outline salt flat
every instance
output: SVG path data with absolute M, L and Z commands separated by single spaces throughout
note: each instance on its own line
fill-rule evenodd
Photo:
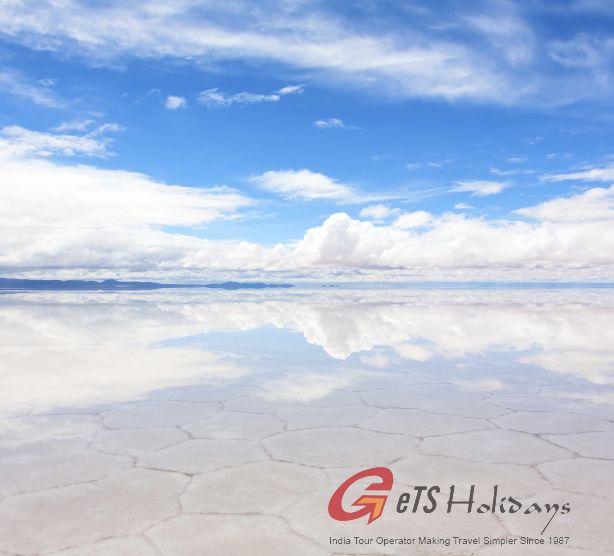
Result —
M 365 520 L 342 522 L 331 519 L 326 510 L 331 493 L 352 474 L 366 467 L 385 466 L 394 472 L 394 494 L 421 485 L 455 486 L 465 493 L 474 484 L 480 497 L 495 485 L 504 493 L 531 503 L 570 502 L 572 511 L 554 519 L 543 537 L 570 536 L 567 546 L 522 547 L 522 554 L 608 554 L 614 539 L 609 523 L 614 507 L 614 337 L 614 293 L 610 290 L 521 290 L 507 291 L 351 290 L 323 291 L 298 289 L 290 291 L 242 292 L 38 292 L 0 295 L 0 554 L 146 555 L 261 554 L 520 554 L 518 546 L 473 546 L 331 545 L 330 537 L 429 535 L 540 537 L 546 516 L 464 512 L 396 513 L 391 499 L 381 518 L 367 526 Z

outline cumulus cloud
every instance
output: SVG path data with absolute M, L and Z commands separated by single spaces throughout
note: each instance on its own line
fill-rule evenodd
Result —
M 113 139 L 104 136 L 105 133 L 118 131 L 122 128 L 116 124 L 103 124 L 85 135 L 59 134 L 29 130 L 19 126 L 8 126 L 0 129 L 0 148 L 4 151 L 3 156 L 11 155 L 16 156 L 32 155 L 40 157 L 47 157 L 55 155 L 68 156 L 77 156 L 102 157 L 108 154 L 108 148 Z M 85 128 L 88 124 L 78 124 L 74 122 L 61 124 L 55 129 L 74 129 L 79 125 Z
M 493 181 L 475 180 L 464 180 L 456 182 L 456 185 L 450 190 L 453 192 L 469 192 L 473 196 L 482 197 L 497 194 L 501 192 L 506 187 L 505 183 Z
M 308 169 L 288 170 L 268 171 L 260 175 L 252 177 L 252 181 L 267 190 L 291 199 L 294 198 L 306 200 L 324 199 L 333 200 L 351 200 L 355 195 L 354 190 L 348 185 L 341 183 L 335 179 L 320 173 L 314 172 Z
M 250 205 L 253 201 L 236 191 L 225 187 L 193 188 L 163 183 L 136 172 L 103 169 L 92 166 L 62 164 L 44 159 L 54 155 L 79 155 L 100 156 L 105 153 L 106 143 L 89 136 L 55 135 L 10 127 L 1 131 L 0 170 L 0 219 L 2 232 L 0 236 L 0 268 L 4 270 L 21 267 L 86 268 L 160 268 L 165 265 L 175 266 L 182 257 L 191 256 L 198 246 L 210 248 L 206 241 L 161 231 L 161 226 L 201 226 L 216 220 L 236 218 L 239 210 Z M 106 127 L 102 124 L 94 132 L 103 133 Z M 222 253 L 222 244 L 213 249 Z
M 403 214 L 396 219 L 393 225 L 397 228 L 406 229 L 422 227 L 433 220 L 433 216 L 429 213 L 425 211 L 416 211 Z
M 33 153 L 50 148 L 46 144 L 24 153 L 1 149 L 0 168 L 0 270 L 4 275 L 35 271 L 47 277 L 73 271 L 81 276 L 103 272 L 107 275 L 163 275 L 167 280 L 186 275 L 203 277 L 217 270 L 246 276 L 271 273 L 299 273 L 303 276 L 368 275 L 385 271 L 386 276 L 405 275 L 461 279 L 473 278 L 570 279 L 581 276 L 610 281 L 614 273 L 614 187 L 593 189 L 520 209 L 517 214 L 522 219 L 491 220 L 450 213 L 435 215 L 420 210 L 402 214 L 389 226 L 352 218 L 342 211 L 329 216 L 322 224 L 311 228 L 297 241 L 267 247 L 254 242 L 209 240 L 165 229 L 169 226 L 178 227 L 202 226 L 215 221 L 236 218 L 254 202 L 238 191 L 223 187 L 195 188 L 164 183 L 139 173 L 60 163 L 33 157 Z M 290 198 L 343 200 L 356 198 L 356 190 L 325 175 L 306 170 L 269 171 L 252 179 L 264 188 Z M 362 217 L 397 215 L 395 209 L 373 204 Z M 56 153 L 70 147 L 60 144 Z
M 608 188 L 592 188 L 582 193 L 563 198 L 559 198 L 544 202 L 536 206 L 517 210 L 516 212 L 524 216 L 538 219 L 547 222 L 594 222 L 607 221 L 614 222 L 614 184 Z
M 614 165 L 613 165 L 602 168 L 589 168 L 575 172 L 556 174 L 547 174 L 541 177 L 542 181 L 550 182 L 573 181 L 571 180 L 593 182 L 614 182 Z
M 165 107 L 170 110 L 176 110 L 187 106 L 187 101 L 184 97 L 180 96 L 168 95 L 165 100 Z
M 339 119 L 335 118 L 330 118 L 328 119 L 322 119 L 314 121 L 314 126 L 319 129 L 334 128 L 341 128 L 346 127 L 343 121 Z
M 376 226 L 371 223 L 355 220 L 343 212 L 332 215 L 320 226 L 310 229 L 296 246 L 293 255 L 305 265 L 319 267 L 331 266 L 358 268 L 403 268 L 417 271 L 435 268 L 468 270 L 467 275 L 472 275 L 471 269 L 490 269 L 492 275 L 505 275 L 505 269 L 521 268 L 525 270 L 525 279 L 530 278 L 533 268 L 549 268 L 553 276 L 560 276 L 570 269 L 587 266 L 601 269 L 603 276 L 609 276 L 614 260 L 609 247 L 614 239 L 614 228 L 611 220 L 595 221 L 589 216 L 587 220 L 550 222 L 491 221 L 454 214 L 445 214 L 419 233 L 386 226 Z M 586 199 L 576 199 L 576 204 Z

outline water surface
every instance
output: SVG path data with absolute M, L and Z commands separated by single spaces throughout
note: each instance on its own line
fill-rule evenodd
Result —
M 42 292 L 4 294 L 0 303 L 0 553 L 15 554 L 343 554 L 607 554 L 614 539 L 608 524 L 614 509 L 614 310 L 613 289 L 370 289 L 254 291 Z M 547 518 L 493 513 L 395 513 L 392 501 L 377 522 L 336 522 L 327 515 L 327 502 L 337 486 L 354 472 L 372 466 L 388 466 L 395 476 L 395 493 L 421 485 L 454 485 L 466 491 L 473 483 L 484 498 L 494 486 L 529 503 L 570 502 L 572 512 L 555 517 L 542 538 L 569 536 L 569 544 L 531 547 L 331 545 L 331 537 L 489 536 L 495 538 L 539 537 Z

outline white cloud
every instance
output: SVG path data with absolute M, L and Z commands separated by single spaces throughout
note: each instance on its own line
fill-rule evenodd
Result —
M 124 128 L 120 125 L 112 122 L 107 122 L 109 123 L 104 123 L 98 126 L 94 129 L 88 133 L 88 136 L 93 137 L 101 135 L 109 132 L 114 133 L 118 132 L 123 131 Z
M 382 221 L 391 216 L 398 215 L 401 211 L 397 208 L 393 208 L 387 205 L 381 204 L 375 204 L 363 208 L 359 213 L 361 217 L 369 219 L 376 221 Z
M 423 346 L 406 343 L 402 343 L 404 344 L 395 345 L 394 349 L 401 358 L 406 360 L 421 361 L 427 361 L 433 357 L 433 353 Z
M 0 269 L 27 267 L 53 267 L 56 273 L 68 268 L 81 269 L 108 268 L 114 273 L 122 269 L 158 269 L 189 265 L 188 260 L 198 252 L 214 252 L 221 256 L 225 248 L 223 242 L 213 247 L 198 238 L 163 232 L 161 226 L 201 226 L 213 221 L 235 218 L 239 210 L 252 204 L 251 200 L 236 191 L 224 187 L 194 188 L 165 184 L 138 173 L 119 170 L 109 170 L 83 165 L 68 165 L 40 159 L 51 155 L 76 155 L 103 156 L 107 143 L 85 136 L 56 135 L 13 127 L 2 129 L 0 157 Z M 237 244 L 236 261 L 241 259 L 240 251 L 247 253 L 250 249 Z M 102 133 L 108 125 L 104 124 L 93 131 Z
M 528 161 L 527 157 L 523 156 L 511 156 L 513 157 L 508 157 L 506 160 L 511 163 L 518 164 Z
M 314 126 L 320 129 L 333 128 L 342 128 L 346 126 L 343 121 L 339 119 L 335 118 L 330 118 L 328 119 L 322 119 L 314 121 Z
M 454 205 L 454 209 L 459 210 L 467 210 L 475 208 L 471 205 L 466 203 L 458 203 Z
M 187 101 L 184 97 L 180 96 L 168 95 L 165 100 L 165 107 L 170 110 L 176 110 L 187 106 Z
M 608 188 L 593 188 L 579 194 L 564 198 L 559 198 L 544 202 L 536 206 L 515 211 L 524 216 L 535 218 L 547 222 L 591 222 L 595 224 L 601 221 L 614 221 L 614 184 Z
M 350 201 L 356 196 L 353 188 L 321 173 L 314 172 L 308 169 L 301 170 L 290 170 L 268 171 L 258 176 L 253 176 L 252 181 L 258 184 L 266 190 L 280 194 L 285 197 L 290 199 L 294 198 L 306 200 L 322 199 Z
M 535 173 L 535 170 L 526 169 L 522 169 L 518 168 L 510 170 L 503 170 L 492 166 L 489 170 L 492 174 L 499 176 L 529 175 Z
M 0 190 L 0 222 L 12 228 L 48 228 L 69 229 L 77 227 L 88 229 L 99 227 L 188 226 L 198 226 L 216 220 L 232 217 L 238 209 L 251 204 L 248 199 L 236 191 L 221 187 L 204 189 L 176 186 L 158 182 L 145 175 L 127 171 L 102 169 L 89 166 L 61 165 L 48 161 L 27 159 L 3 160 L 0 164 L 0 183 L 4 184 Z
M 305 84 L 300 84 L 298 85 L 291 85 L 285 86 L 280 89 L 276 91 L 276 93 L 283 96 L 291 94 L 302 94 L 305 88 Z
M 40 86 L 30 83 L 28 79 L 23 76 L 18 72 L 5 69 L 0 72 L 0 90 L 12 95 L 23 98 L 37 105 L 48 107 L 60 107 L 62 104 L 49 89 L 47 85 Z M 2 6 L 0 6 L 0 14 L 2 10 Z
M 319 199 L 335 201 L 341 203 L 351 204 L 384 201 L 401 198 L 399 194 L 388 194 L 384 193 L 370 194 L 360 192 L 351 185 L 343 183 L 336 179 L 308 169 L 299 170 L 278 170 L 268 171 L 250 178 L 252 182 L 271 192 L 277 193 L 288 199 L 315 200 Z
M 429 223 L 433 220 L 433 216 L 429 213 L 425 211 L 415 211 L 413 212 L 405 213 L 398 217 L 393 224 L 394 227 L 404 229 L 416 228 L 421 227 Z
M 202 104 L 210 108 L 218 107 L 229 107 L 233 105 L 248 105 L 280 101 L 282 97 L 294 94 L 301 94 L 304 90 L 305 86 L 301 84 L 299 85 L 289 85 L 281 88 L 273 93 L 267 94 L 244 92 L 229 94 L 219 90 L 219 88 L 206 89 L 198 94 L 198 101 Z
M 465 17 L 470 26 L 483 35 L 494 51 L 505 59 L 507 63 L 514 67 L 524 66 L 531 62 L 536 54 L 534 33 L 527 23 L 521 18 L 515 6 L 501 2 L 495 4 L 493 9 L 477 15 Z
M 65 156 L 77 156 L 102 157 L 108 154 L 107 150 L 112 140 L 103 136 L 105 133 L 118 131 L 122 128 L 116 124 L 103 124 L 86 135 L 58 134 L 30 130 L 17 126 L 8 126 L 0 130 L 0 148 L 4 151 L 1 156 L 20 156 L 31 155 L 41 157 L 47 157 L 56 155 Z M 65 126 L 71 124 L 61 124 L 57 127 Z
M 590 69 L 603 67 L 607 65 L 608 59 L 612 57 L 612 45 L 598 38 L 589 36 L 584 34 L 576 34 L 572 39 L 565 41 L 552 41 L 549 45 L 549 54 L 555 61 L 562 65 L 567 67 L 586 68 Z
M 465 180 L 456 182 L 456 185 L 450 190 L 453 192 L 469 192 L 473 196 L 482 197 L 500 193 L 507 185 L 504 183 L 494 181 L 476 180 Z
M 556 103 L 594 97 L 607 98 L 611 91 L 607 62 L 610 50 L 607 40 L 574 38 L 567 43 L 541 46 L 531 22 L 535 20 L 529 6 L 498 2 L 495 9 L 477 9 L 472 5 L 444 16 L 427 7 L 423 11 L 429 15 L 404 24 L 404 32 L 400 35 L 396 25 L 370 25 L 356 11 L 357 21 L 326 5 L 309 1 L 277 3 L 240 1 L 232 2 L 123 2 L 83 3 L 71 2 L 64 7 L 59 25 L 56 3 L 51 0 L 25 0 L 0 4 L 1 35 L 7 39 L 32 48 L 86 57 L 98 63 L 112 64 L 127 55 L 147 59 L 173 57 L 199 65 L 231 60 L 272 62 L 285 65 L 317 80 L 370 89 L 376 93 L 401 97 L 434 97 L 452 100 L 467 99 L 508 104 L 521 102 Z
M 614 182 L 614 165 L 603 168 L 589 168 L 575 172 L 556 174 L 549 174 L 545 175 L 540 178 L 542 181 L 551 182 L 569 181 L 574 180 L 592 182 Z
M 54 128 L 54 131 L 60 132 L 73 131 L 77 131 L 84 132 L 94 124 L 94 119 L 73 119 L 75 120 L 66 121 L 62 122 Z
M 0 270 L 3 274 L 35 271 L 46 278 L 64 275 L 162 276 L 169 280 L 184 276 L 209 276 L 218 271 L 231 276 L 265 276 L 271 273 L 300 274 L 305 276 L 353 276 L 364 278 L 382 273 L 387 277 L 404 276 L 447 279 L 573 279 L 580 276 L 611 281 L 614 274 L 614 188 L 595 188 L 574 196 L 559 198 L 519 210 L 518 214 L 531 220 L 490 220 L 449 213 L 434 216 L 420 210 L 405 214 L 392 225 L 377 225 L 339 213 L 330 215 L 321 225 L 310 228 L 300 240 L 268 247 L 254 242 L 209 240 L 165 230 L 165 226 L 202 226 L 214 221 L 234 219 L 253 202 L 239 192 L 224 187 L 192 188 L 162 183 L 140 173 L 81 165 L 67 165 L 3 150 L 0 162 Z M 263 187 L 291 198 L 308 199 L 354 200 L 357 194 L 350 186 L 309 170 L 267 172 L 253 179 Z
M 293 255 L 303 265 L 317 267 L 334 267 L 398 269 L 412 269 L 415 273 L 430 272 L 433 268 L 452 269 L 465 269 L 464 276 L 476 275 L 475 270 L 488 269 L 490 275 L 506 276 L 506 269 L 521 269 L 520 275 L 525 279 L 532 277 L 535 269 L 546 268 L 554 276 L 569 275 L 569 269 L 587 266 L 603 277 L 611 275 L 614 262 L 611 245 L 614 240 L 614 227 L 611 220 L 593 221 L 587 211 L 582 211 L 586 220 L 553 222 L 541 221 L 534 223 L 511 221 L 491 221 L 452 214 L 443 215 L 422 232 L 417 233 L 355 220 L 343 213 L 331 215 L 321 226 L 309 230 L 295 248 Z M 592 205 L 592 200 L 576 199 L 574 203 L 587 202 Z
M 564 159 L 568 159 L 573 158 L 574 154 L 567 152 L 551 152 L 553 153 L 548 153 L 546 156 L 547 160 Z
M 257 104 L 267 102 L 278 102 L 281 97 L 279 94 L 262 94 L 245 92 L 241 92 L 233 94 L 227 94 L 221 91 L 217 87 L 200 92 L 198 96 L 198 101 L 202 104 L 210 108 L 215 107 L 228 107 L 234 104 L 244 105 Z

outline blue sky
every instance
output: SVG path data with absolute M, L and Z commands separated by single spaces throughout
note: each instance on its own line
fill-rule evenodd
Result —
M 324 276 L 355 275 L 440 278 L 610 279 L 614 169 L 612 102 L 614 54 L 614 5 L 611 1 L 523 2 L 427 2 L 318 2 L 313 0 L 244 2 L 65 2 L 23 1 L 9 1 L 0 6 L 0 157 L 4 236 L 0 265 L 4 274 L 42 276 L 147 276 L 206 278 L 215 274 Z

